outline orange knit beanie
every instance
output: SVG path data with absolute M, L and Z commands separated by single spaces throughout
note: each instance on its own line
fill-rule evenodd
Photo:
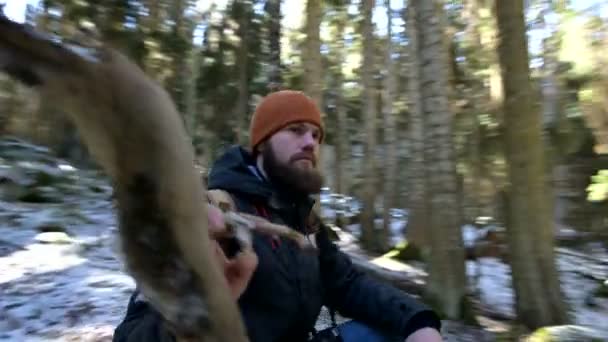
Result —
M 323 128 L 319 109 L 312 99 L 300 91 L 286 90 L 282 90 L 268 95 L 259 103 L 252 117 L 250 127 L 250 146 L 253 152 L 256 146 L 275 133 L 291 123 L 300 122 L 308 122 L 317 125 L 321 130 L 321 141 L 323 137 Z

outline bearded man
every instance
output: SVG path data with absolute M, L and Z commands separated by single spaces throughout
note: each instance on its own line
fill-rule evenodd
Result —
M 290 239 L 253 233 L 253 251 L 231 253 L 225 245 L 218 261 L 222 263 L 233 294 L 239 306 L 251 342 L 308 341 L 379 342 L 384 341 L 430 342 L 441 341 L 439 318 L 430 308 L 399 290 L 375 280 L 355 269 L 349 258 L 329 239 L 327 229 L 312 212 L 314 201 L 311 196 L 319 193 L 324 180 L 318 168 L 319 150 L 324 134 L 320 111 L 310 98 L 298 91 L 284 90 L 272 93 L 262 100 L 252 117 L 250 128 L 250 143 L 248 147 L 236 146 L 230 148 L 214 164 L 209 175 L 208 188 L 228 192 L 237 211 L 264 217 L 274 223 L 283 224 L 307 236 L 318 247 L 315 253 L 302 249 Z M 114 341 L 144 342 L 171 341 L 175 339 L 163 323 L 162 315 L 157 312 L 137 292 L 131 297 L 125 319 L 116 329 Z M 313 329 L 323 305 L 353 320 L 320 332 Z M 210 222 L 217 227 L 223 225 L 214 212 L 210 211 Z

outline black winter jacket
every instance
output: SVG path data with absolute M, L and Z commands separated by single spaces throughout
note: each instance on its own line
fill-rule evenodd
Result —
M 264 235 L 254 235 L 253 246 L 259 258 L 259 263 L 248 287 L 238 301 L 251 342 L 306 341 L 323 305 L 330 306 L 343 315 L 364 322 L 389 334 L 405 338 L 418 329 L 426 327 L 440 328 L 439 318 L 428 307 L 401 291 L 372 279 L 354 268 L 348 256 L 342 253 L 329 238 L 325 227 L 321 224 L 321 229 L 309 238 L 315 238 L 320 253 L 300 250 L 292 241 L 283 239 L 278 240 Z M 262 178 L 248 152 L 238 147 L 232 147 L 217 161 L 210 172 L 208 185 L 210 189 L 221 189 L 230 192 L 239 211 L 265 216 L 275 223 L 281 223 L 305 233 L 309 232 L 308 221 L 313 202 L 309 197 L 297 198 L 285 191 L 281 192 Z M 147 302 L 136 300 L 138 293 L 134 293 L 128 305 L 126 316 L 114 333 L 114 342 L 158 342 L 173 341 L 162 321 L 162 317 Z

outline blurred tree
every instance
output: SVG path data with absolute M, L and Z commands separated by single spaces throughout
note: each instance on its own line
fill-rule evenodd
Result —
M 73 12 L 75 17 L 82 12 L 77 11 L 79 6 L 87 6 L 88 8 L 83 8 L 86 17 L 91 17 L 98 29 L 105 42 L 120 50 L 125 52 L 134 57 L 138 55 L 135 50 L 135 46 L 139 46 L 139 44 L 134 44 L 133 35 L 134 31 L 133 27 L 137 27 L 138 15 L 133 1 L 125 0 L 112 0 L 102 3 L 85 5 L 78 1 L 73 1 L 74 7 L 77 10 Z M 127 23 L 132 23 L 131 29 L 127 28 Z M 179 3 L 184 0 L 178 0 Z M 141 59 L 135 58 L 139 61 Z
M 281 0 L 266 0 L 265 5 L 267 28 L 268 45 L 270 58 L 269 59 L 269 86 L 270 90 L 276 90 L 281 88 L 283 82 L 281 56 L 281 21 L 282 17 L 281 12 Z
M 248 45 L 251 40 L 249 36 L 249 25 L 252 20 L 252 9 L 250 1 L 246 0 L 242 1 L 234 1 L 233 5 L 235 16 L 238 22 L 237 35 L 239 37 L 236 60 L 236 73 L 238 78 L 237 82 L 238 94 L 238 98 L 233 111 L 235 138 L 235 143 L 240 144 L 246 143 L 243 134 L 245 129 L 247 129 L 246 120 L 249 109 L 249 77 L 248 73 L 249 59 L 249 50 Z
M 349 159 L 350 137 L 348 133 L 347 114 L 346 103 L 344 93 L 344 59 L 346 54 L 345 33 L 345 29 L 348 19 L 347 7 L 349 2 L 346 1 L 335 4 L 330 9 L 328 15 L 330 17 L 331 33 L 331 43 L 329 44 L 329 62 L 331 66 L 327 68 L 333 79 L 333 83 L 328 92 L 333 100 L 328 106 L 333 116 L 333 140 L 335 148 L 335 193 L 348 194 L 348 180 L 346 176 L 346 165 Z M 344 223 L 339 212 L 336 218 L 337 226 L 343 226 Z
M 305 36 L 305 47 L 302 53 L 304 68 L 304 92 L 309 96 L 322 108 L 322 95 L 323 87 L 321 50 L 320 27 L 323 16 L 321 0 L 307 0 L 306 11 Z
M 196 82 L 199 75 L 201 49 L 200 46 L 194 45 L 185 63 L 186 71 L 185 69 L 184 88 L 184 99 L 183 101 L 185 105 L 184 116 L 186 129 L 196 147 L 196 139 L 198 136 L 197 127 L 199 123 L 199 99 L 197 91 Z
M 140 43 L 141 55 L 141 63 L 145 71 L 151 76 L 163 84 L 164 84 L 171 75 L 172 66 L 171 59 L 165 47 L 166 38 L 169 34 L 166 22 L 168 18 L 169 8 L 169 2 L 162 0 L 146 0 L 142 3 L 148 15 L 142 15 L 138 29 L 138 34 L 142 43 Z
M 167 55 L 171 58 L 170 76 L 167 80 L 165 87 L 168 89 L 179 111 L 183 114 L 186 107 L 184 102 L 185 84 L 184 80 L 188 78 L 187 70 L 188 56 L 192 47 L 192 41 L 194 26 L 192 17 L 185 14 L 190 10 L 193 2 L 189 0 L 175 0 L 168 6 L 169 14 L 167 23 L 168 25 L 168 31 L 164 38 L 163 46 Z
M 598 15 L 593 15 L 579 31 L 578 38 L 582 35 L 585 39 L 584 43 L 579 41 L 578 46 L 583 48 L 582 50 L 590 55 L 588 63 L 592 65 L 588 67 L 589 73 L 586 74 L 581 71 L 579 78 L 587 81 L 582 84 L 579 89 L 579 99 L 582 105 L 582 110 L 585 115 L 585 121 L 592 133 L 595 141 L 594 152 L 598 154 L 608 155 L 608 56 L 604 53 L 608 47 L 608 20 L 605 19 Z M 573 63 L 574 69 L 585 69 L 585 60 L 577 60 Z M 562 48 L 564 54 L 567 49 L 576 48 L 571 45 Z M 572 76 L 569 81 L 574 81 Z M 573 17 L 571 21 L 576 20 Z
M 80 166 L 86 166 L 88 157 L 85 146 L 81 143 L 74 124 L 67 118 L 66 114 L 55 106 L 54 99 L 41 94 L 37 114 L 38 123 L 34 128 L 39 143 L 43 143 L 52 147 L 59 157 L 67 159 Z M 58 1 L 47 1 L 42 4 L 42 13 L 37 21 L 40 29 L 54 34 L 70 42 L 87 44 L 86 37 L 82 37 L 77 30 L 92 17 L 88 5 L 72 1 L 60 0 Z M 63 10 L 61 15 L 52 14 L 58 10 Z
M 266 60 L 262 42 L 265 38 L 263 32 L 264 12 L 255 10 L 262 3 L 257 1 L 232 1 L 224 10 L 211 5 L 208 11 L 204 25 L 200 62 L 200 75 L 197 80 L 197 89 L 203 108 L 201 108 L 205 125 L 204 132 L 210 139 L 204 143 L 209 152 L 209 158 L 213 160 L 222 149 L 238 141 L 247 142 L 247 120 L 255 98 L 250 94 L 265 95 L 268 91 L 268 76 L 261 73 L 266 69 L 262 66 Z
M 501 134 L 499 105 L 502 94 L 496 50 L 496 28 L 495 17 L 492 13 L 494 1 L 466 0 L 460 5 L 449 8 L 451 25 L 457 30 L 452 47 L 451 62 L 454 76 L 453 83 L 453 90 L 457 96 L 452 101 L 455 118 L 455 130 L 454 139 L 458 163 L 458 169 L 463 181 L 463 201 L 464 217 L 467 222 L 474 222 L 478 216 L 495 216 L 493 204 L 496 194 L 504 183 L 503 154 L 500 139 Z
M 417 8 L 410 3 L 407 8 L 406 17 L 406 27 L 408 43 L 408 70 L 410 70 L 407 89 L 409 106 L 409 131 L 408 138 L 410 142 L 410 160 L 408 169 L 409 197 L 409 203 L 411 212 L 408 224 L 408 243 L 419 248 L 428 248 L 428 228 L 429 212 L 426 185 L 424 144 L 424 121 L 422 111 L 420 80 L 420 62 L 418 56 L 419 44 L 418 23 L 416 19 Z
M 419 90 L 424 127 L 424 166 L 429 213 L 428 220 L 429 248 L 429 279 L 425 291 L 425 296 L 436 305 L 437 309 L 448 317 L 453 319 L 464 318 L 466 308 L 465 285 L 464 250 L 461 231 L 462 222 L 456 173 L 456 163 L 452 138 L 453 117 L 449 106 L 448 97 L 449 89 L 447 47 L 444 41 L 443 15 L 440 2 L 424 0 L 414 0 L 409 4 L 414 8 L 417 32 L 417 57 L 419 68 Z
M 325 117 L 325 113 L 323 101 L 323 79 L 322 75 L 323 69 L 321 53 L 321 49 L 320 28 L 323 17 L 322 0 L 307 0 L 306 9 L 306 18 L 304 30 L 305 36 L 305 44 L 302 52 L 304 71 L 304 93 L 312 98 L 315 103 L 319 106 L 323 118 Z M 316 196 L 316 200 L 314 208 L 316 212 L 320 212 L 320 196 Z M 316 164 L 318 168 L 323 168 L 322 159 Z
M 542 326 L 563 324 L 568 321 L 566 308 L 560 288 L 555 262 L 554 247 L 554 230 L 546 197 L 545 166 L 541 135 L 542 127 L 539 113 L 535 110 L 533 93 L 531 85 L 524 16 L 523 0 L 497 1 L 496 12 L 500 38 L 498 49 L 504 88 L 504 104 L 505 142 L 510 184 L 509 191 L 507 226 L 513 281 L 518 319 L 530 328 L 537 328 Z
M 361 5 L 362 20 L 361 29 L 361 33 L 363 37 L 363 60 L 361 68 L 362 78 L 365 131 L 364 133 L 365 139 L 363 190 L 362 197 L 363 207 L 361 223 L 361 231 L 362 229 L 361 242 L 365 248 L 372 251 L 382 251 L 384 247 L 379 232 L 375 227 L 376 205 L 376 192 L 378 183 L 376 169 L 376 135 L 377 107 L 376 103 L 377 95 L 374 81 L 375 65 L 374 37 L 372 19 L 372 11 L 374 7 L 374 0 L 362 0 Z
M 384 125 L 384 145 L 386 153 L 384 166 L 385 172 L 383 192 L 384 197 L 383 204 L 383 228 L 385 236 L 390 236 L 391 218 L 390 211 L 395 205 L 397 182 L 397 158 L 396 151 L 398 142 L 396 138 L 396 115 L 393 107 L 393 103 L 395 99 L 396 77 L 396 67 L 393 58 L 394 51 L 393 47 L 392 26 L 393 22 L 392 19 L 393 13 L 391 9 L 390 0 L 386 0 L 387 22 L 387 38 L 384 69 L 383 103 Z

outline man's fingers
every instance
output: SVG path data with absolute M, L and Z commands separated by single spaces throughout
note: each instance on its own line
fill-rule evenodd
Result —
M 229 234 L 226 229 L 226 224 L 223 212 L 218 208 L 212 205 L 207 205 L 207 213 L 209 226 L 208 228 L 210 236 L 215 239 L 224 237 Z
M 222 268 L 225 268 L 229 261 L 221 247 L 216 241 L 212 241 L 212 243 L 216 257 Z
M 228 277 L 236 278 L 249 279 L 251 275 L 255 270 L 258 264 L 258 257 L 256 253 L 251 250 L 248 250 L 240 252 L 232 258 L 228 260 L 225 266 L 225 269 Z
M 237 298 L 244 291 L 252 276 L 258 264 L 258 256 L 252 251 L 245 251 L 237 254 L 234 258 L 229 260 L 225 266 L 225 274 L 228 280 L 233 285 Z
M 257 267 L 258 261 L 258 257 L 256 253 L 250 248 L 244 250 L 239 253 L 232 259 L 229 262 L 233 264 L 237 267 L 241 268 L 245 270 L 249 270 L 253 271 Z

